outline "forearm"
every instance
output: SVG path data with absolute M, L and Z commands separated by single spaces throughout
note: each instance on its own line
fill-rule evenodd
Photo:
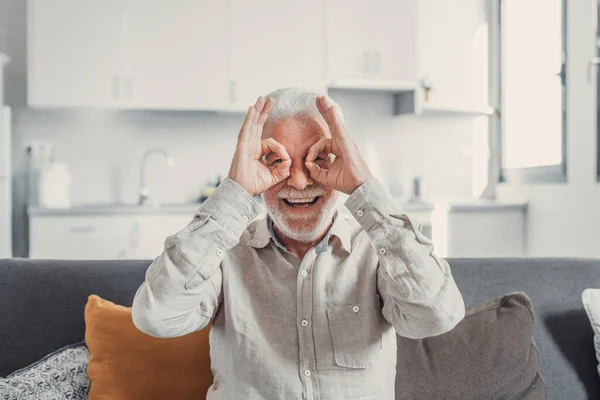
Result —
M 248 225 L 260 213 L 260 206 L 247 192 L 231 179 L 225 179 L 221 185 L 197 211 L 191 223 L 181 231 L 167 238 L 164 251 L 148 268 L 144 282 L 135 295 L 132 312 L 135 325 L 141 330 L 150 335 L 160 337 L 180 336 L 203 328 L 214 318 L 221 301 L 222 274 L 220 266 L 227 252 L 238 243 L 241 235 Z
M 372 178 L 356 190 L 345 203 L 347 207 L 367 233 L 379 257 L 378 286 L 384 300 L 383 314 L 400 335 L 408 337 L 421 337 L 437 335 L 452 329 L 464 316 L 464 302 L 451 274 L 449 263 L 435 255 L 431 241 L 423 235 L 407 215 L 403 212 L 376 178 Z

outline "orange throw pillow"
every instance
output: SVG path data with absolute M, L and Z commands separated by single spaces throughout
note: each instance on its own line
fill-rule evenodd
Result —
M 94 295 L 90 295 L 85 310 L 86 331 L 85 336 L 90 355 L 88 366 L 88 373 L 91 383 L 89 400 L 126 400 L 205 399 L 208 390 L 213 381 L 210 365 L 208 328 L 177 338 L 160 339 L 152 337 L 138 330 L 134 325 L 132 319 L 131 308 L 120 306 Z

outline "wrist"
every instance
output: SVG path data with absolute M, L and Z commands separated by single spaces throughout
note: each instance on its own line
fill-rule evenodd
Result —
M 360 187 L 366 182 L 373 177 L 372 176 L 370 173 L 369 175 L 368 175 L 361 179 L 357 180 L 357 182 L 354 186 L 353 184 L 350 189 L 346 194 L 351 195 Z
M 258 194 L 255 194 L 252 190 L 248 189 L 247 185 L 245 184 L 245 180 L 241 177 L 234 173 L 229 173 L 228 178 L 235 182 L 237 184 L 247 192 L 250 196 L 254 197 Z

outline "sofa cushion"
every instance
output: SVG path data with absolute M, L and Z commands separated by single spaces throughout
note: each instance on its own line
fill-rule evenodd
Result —
M 210 367 L 208 328 L 177 338 L 160 339 L 152 337 L 138 330 L 132 322 L 131 308 L 120 306 L 92 294 L 89 298 L 85 309 L 86 339 L 90 354 L 88 373 L 92 384 L 88 399 L 123 400 L 204 399 L 213 379 Z
M 452 330 L 442 335 L 416 340 L 398 337 L 398 359 L 396 385 L 396 399 L 436 399 L 440 398 L 468 400 L 491 399 L 546 399 L 545 389 L 539 375 L 539 364 L 538 353 L 532 340 L 533 319 L 533 306 L 531 300 L 523 293 L 511 293 L 497 300 L 467 311 L 464 319 Z
M 589 319 L 594 333 L 594 344 L 596 357 L 599 362 L 600 360 L 600 289 L 594 289 L 590 288 L 584 290 L 582 294 L 582 300 L 584 308 Z M 600 375 L 600 364 L 596 367 Z
M 0 379 L 0 399 L 7 400 L 34 399 L 63 399 L 82 400 L 86 398 L 90 385 L 87 373 L 88 351 L 84 343 L 64 347 L 50 354 L 33 364 L 15 372 L 6 377 Z

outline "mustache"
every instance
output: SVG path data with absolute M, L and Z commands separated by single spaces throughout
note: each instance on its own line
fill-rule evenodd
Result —
M 313 187 L 300 191 L 290 187 L 285 187 L 277 193 L 277 197 L 281 199 L 285 198 L 288 199 L 300 199 L 309 198 L 326 195 L 327 192 L 321 187 Z

